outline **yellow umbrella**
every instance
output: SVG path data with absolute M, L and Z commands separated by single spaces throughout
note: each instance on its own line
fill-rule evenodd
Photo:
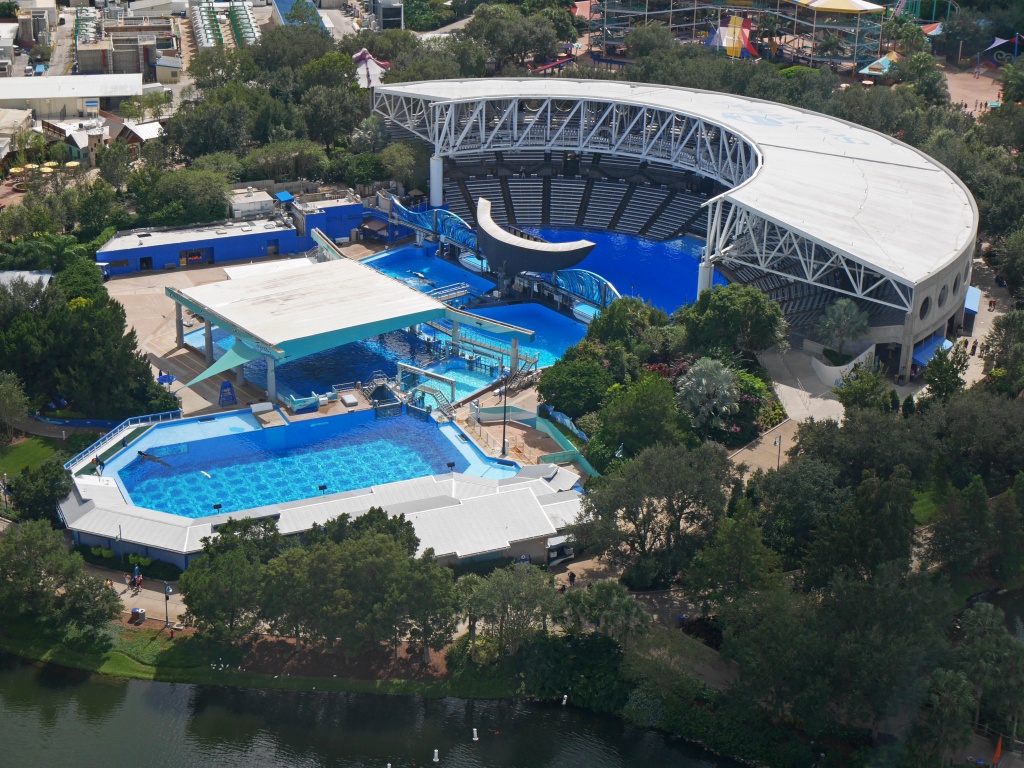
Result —
M 12 167 L 9 172 L 13 175 L 19 175 L 23 173 L 25 169 L 21 167 Z
M 39 167 L 39 165 L 30 163 L 25 166 L 24 166 L 26 170 L 37 170 Z
M 74 169 L 80 166 L 80 163 L 76 161 L 72 161 L 65 164 L 65 167 L 69 169 Z
M 53 168 L 45 167 L 40 169 L 40 173 L 45 174 L 51 174 L 54 172 Z
M 60 163 L 54 161 L 50 161 L 43 164 L 45 168 L 55 168 L 59 167 Z

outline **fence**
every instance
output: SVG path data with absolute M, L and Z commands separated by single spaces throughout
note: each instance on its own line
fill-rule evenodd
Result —
M 519 438 L 510 441 L 510 451 L 514 448 L 531 461 L 538 463 L 575 463 L 592 477 L 600 476 L 575 446 L 551 422 L 531 411 L 510 405 L 507 409 L 507 419 L 530 427 L 547 435 L 564 450 L 548 454 L 541 454 L 530 448 Z M 492 438 L 480 425 L 501 422 L 505 417 L 506 409 L 501 406 L 474 407 L 473 413 L 468 422 L 477 434 L 482 433 L 481 439 L 487 442 L 490 438 L 500 448 L 500 441 Z
M 64 468 L 72 472 L 76 470 L 79 465 L 93 456 L 98 456 L 100 452 L 122 433 L 141 425 L 173 420 L 182 418 L 182 410 L 173 411 L 129 418 L 104 435 L 89 447 L 64 464 Z

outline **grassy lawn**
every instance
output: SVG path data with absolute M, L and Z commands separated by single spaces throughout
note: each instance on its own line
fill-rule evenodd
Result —
M 37 467 L 53 455 L 59 449 L 59 441 L 51 438 L 32 436 L 27 439 L 12 445 L 0 449 L 0 474 L 5 473 L 12 477 L 24 469 Z
M 115 677 L 158 681 L 306 691 L 311 690 L 424 696 L 438 698 L 453 696 L 467 698 L 502 698 L 515 694 L 509 682 L 467 673 L 434 682 L 399 680 L 364 680 L 286 676 L 282 677 L 239 671 L 245 649 L 218 646 L 195 637 L 177 637 L 172 641 L 165 630 L 135 629 L 113 624 L 96 640 L 63 643 L 40 635 L 31 622 L 15 621 L 5 626 L 0 638 L 0 650 L 28 659 Z
M 928 489 L 920 492 L 915 492 L 915 502 L 912 508 L 912 512 L 917 526 L 923 526 L 929 524 L 933 519 L 942 502 L 941 497 L 932 489 Z

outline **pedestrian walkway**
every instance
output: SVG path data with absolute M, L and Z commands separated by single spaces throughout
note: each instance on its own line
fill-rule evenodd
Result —
M 123 573 L 117 572 L 86 563 L 85 570 L 105 580 L 111 580 L 115 591 L 119 596 L 124 606 L 124 612 L 129 613 L 135 608 L 145 610 L 147 618 L 161 620 L 165 617 L 165 602 L 167 606 L 167 613 L 172 624 L 179 622 L 186 611 L 186 607 L 182 599 L 176 582 L 169 583 L 173 591 L 169 600 L 165 601 L 164 582 L 143 577 L 143 588 L 135 593 L 124 582 Z
M 759 354 L 759 359 L 775 383 L 775 390 L 789 417 L 798 422 L 812 417 L 818 420 L 829 419 L 841 420 L 843 416 L 842 406 L 831 391 L 831 387 L 822 383 L 812 368 L 811 357 L 802 351 L 793 349 L 781 352 L 776 348 Z

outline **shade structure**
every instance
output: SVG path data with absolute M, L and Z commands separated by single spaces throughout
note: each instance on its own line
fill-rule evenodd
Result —
M 883 75 L 888 73 L 893 64 L 901 58 L 895 52 L 891 52 L 873 62 L 859 71 L 859 74 L 866 75 Z
M 284 203 L 288 203 L 294 201 L 294 196 L 290 193 L 286 191 L 278 192 L 274 196 L 279 202 Z
M 9 169 L 10 174 L 16 175 L 24 173 L 25 169 L 22 167 L 13 167 Z
M 206 379 L 237 367 L 260 357 L 260 353 L 239 342 L 230 348 L 215 362 L 199 375 L 183 386 L 190 387 Z
M 44 167 L 49 168 L 56 168 L 60 166 L 60 163 L 53 161 L 49 161 L 45 163 L 44 162 Z
M 819 11 L 828 11 L 844 13 L 852 13 L 856 14 L 883 11 L 885 7 L 862 0 L 796 0 L 799 5 Z
M 952 342 L 940 335 L 935 335 L 915 345 L 912 359 L 914 364 L 922 367 L 927 365 L 931 360 L 939 349 L 948 350 L 953 347 Z
M 974 286 L 968 286 L 965 297 L 965 312 L 969 314 L 976 314 L 978 313 L 981 300 L 981 290 Z
M 78 168 L 81 164 L 77 161 L 70 161 L 65 164 L 65 167 L 71 169 Z

